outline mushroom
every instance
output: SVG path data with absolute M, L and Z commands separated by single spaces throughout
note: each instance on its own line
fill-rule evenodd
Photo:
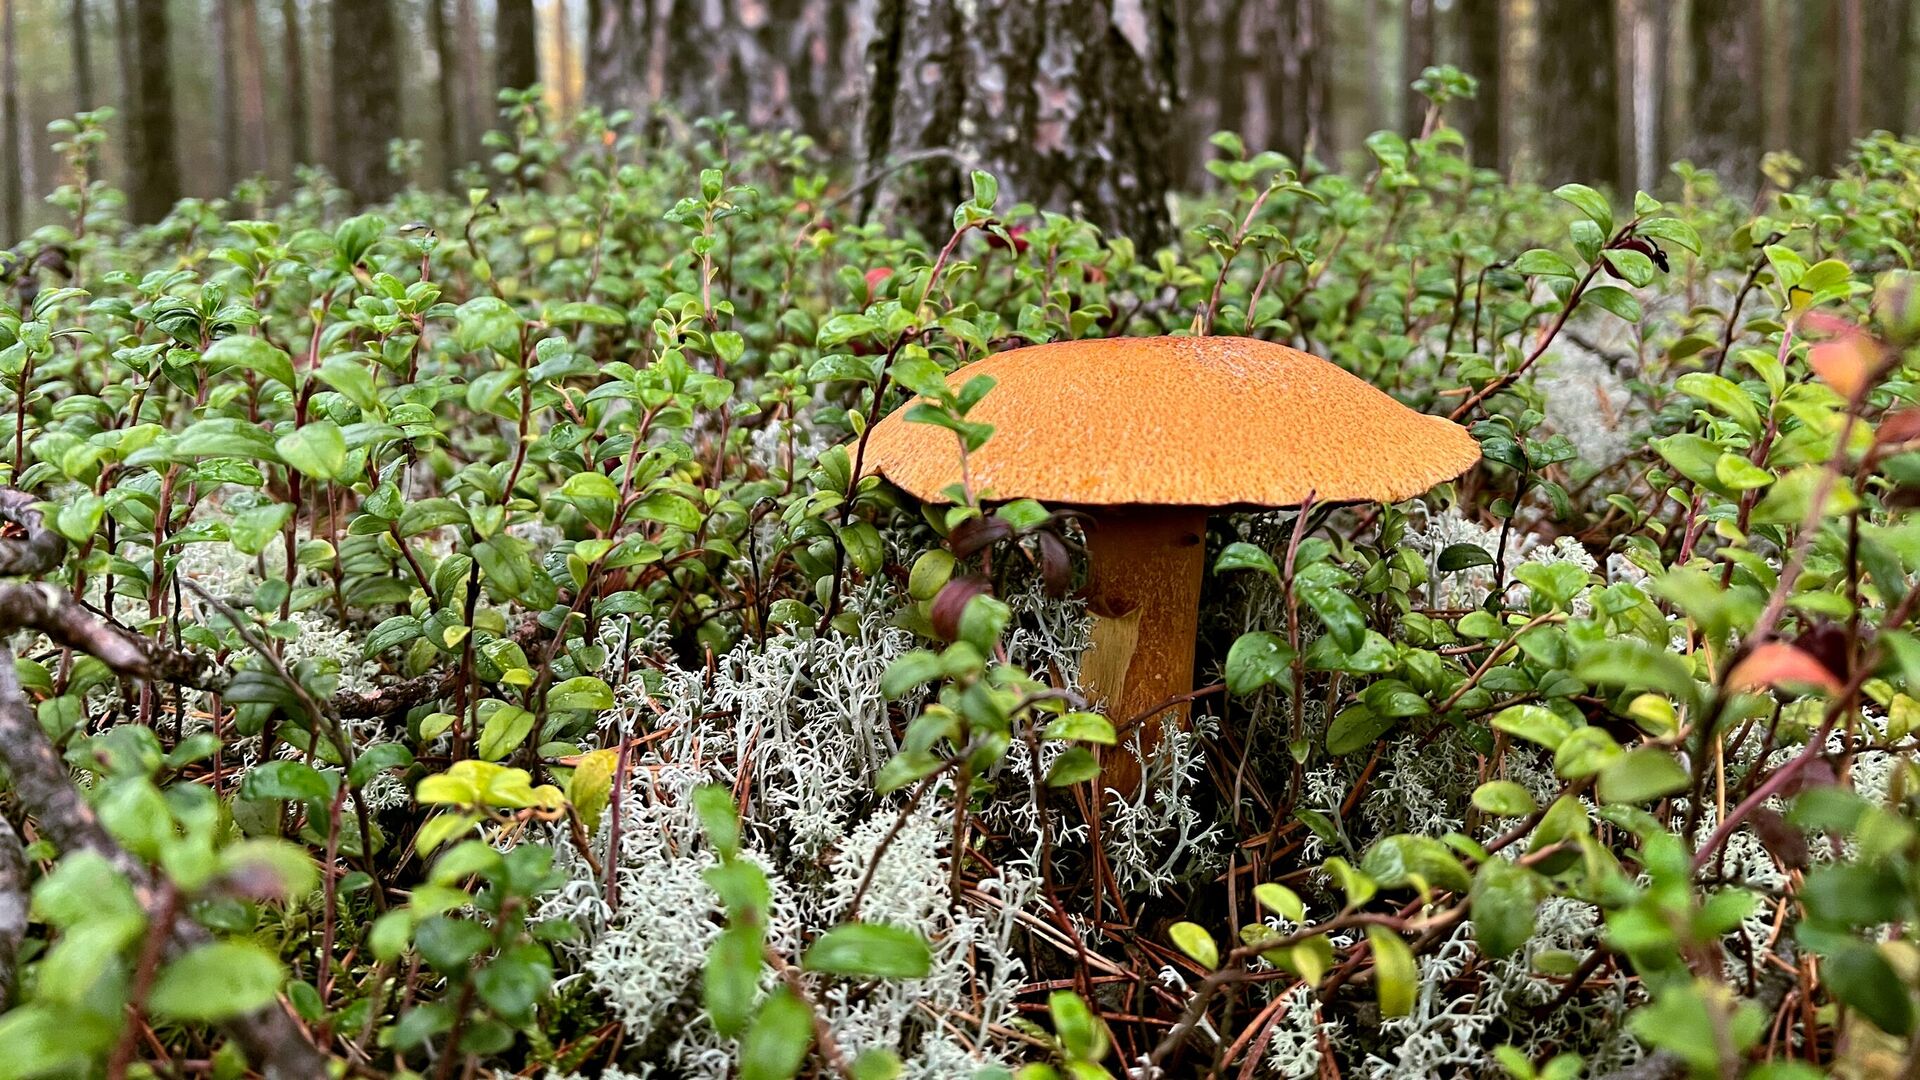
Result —
M 1464 472 L 1480 459 L 1479 445 L 1465 429 L 1441 417 L 1416 412 L 1327 360 L 1275 343 L 1236 337 L 1159 337 L 1071 341 L 1001 352 L 964 367 L 949 377 L 956 389 L 973 376 L 990 375 L 997 383 L 967 418 L 994 426 L 993 436 L 966 462 L 974 490 L 986 500 L 1029 498 L 1090 514 L 1088 603 L 1096 619 L 1082 680 L 1120 724 L 1192 690 L 1207 513 L 1216 508 L 1284 508 L 1312 504 L 1400 501 Z M 944 501 L 943 490 L 961 479 L 959 447 L 951 431 L 906 419 L 902 408 L 870 429 L 863 465 L 922 501 Z M 1129 792 L 1139 780 L 1131 757 L 1122 755 L 1105 766 L 1106 783 Z M 1143 746 L 1153 746 L 1166 710 L 1184 727 L 1188 706 L 1183 702 L 1142 720 Z

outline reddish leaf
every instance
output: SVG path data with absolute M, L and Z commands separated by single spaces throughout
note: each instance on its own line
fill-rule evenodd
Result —
M 1854 333 L 1813 347 L 1809 354 L 1809 364 L 1817 375 L 1843 397 L 1853 400 L 1864 390 L 1879 364 L 1878 345 L 1865 335 Z
M 1838 693 L 1845 687 L 1831 671 L 1812 655 L 1794 645 L 1777 641 L 1763 644 L 1754 649 L 1731 670 L 1726 683 L 1736 689 L 1753 689 L 1777 687 L 1786 684 L 1819 687 L 1829 693 Z
M 935 632 L 948 641 L 958 639 L 961 616 L 967 604 L 973 597 L 989 591 L 990 583 L 984 578 L 972 575 L 952 578 L 934 598 L 929 616 L 929 620 Z

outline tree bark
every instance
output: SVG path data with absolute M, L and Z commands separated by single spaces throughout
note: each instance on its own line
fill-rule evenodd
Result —
M 166 0 L 132 0 L 134 39 L 136 53 L 134 86 L 128 111 L 130 122 L 130 169 L 129 212 L 135 222 L 156 222 L 168 213 L 181 194 L 177 163 L 172 74 L 169 53 L 169 30 Z
M 537 21 L 532 0 L 498 0 L 496 7 L 495 38 L 496 89 L 524 89 L 540 81 L 537 41 Z
M 302 38 L 299 0 L 282 0 L 283 38 L 282 42 L 283 76 L 286 82 L 289 158 L 288 176 L 296 168 L 308 162 L 311 154 L 310 123 L 304 43 Z
M 235 93 L 232 108 L 237 117 L 240 176 L 265 174 L 270 166 L 263 45 L 261 35 L 256 0 L 227 0 L 229 7 L 232 54 L 231 68 Z
M 1004 205 L 1018 200 L 1082 215 L 1109 232 L 1127 235 L 1148 250 L 1166 241 L 1170 230 L 1166 149 L 1174 90 L 1151 42 L 1121 32 L 1111 0 L 887 0 L 880 6 L 869 48 L 869 75 L 861 157 L 865 169 L 874 174 L 914 154 L 935 157 L 893 175 L 880 198 L 931 234 L 943 234 L 950 208 L 966 195 L 969 168 L 983 168 L 1001 181 Z M 1172 25 L 1161 0 L 1154 0 L 1148 28 Z
M 1503 67 L 1501 40 L 1504 3 L 1500 0 L 1460 0 L 1455 15 L 1459 29 L 1460 67 L 1479 82 L 1476 97 L 1461 108 L 1459 127 L 1467 141 L 1472 159 L 1477 166 L 1500 169 L 1503 163 L 1502 113 L 1500 108 Z
M 640 113 L 648 104 L 647 69 L 650 56 L 655 4 L 653 0 L 588 0 L 588 22 L 585 52 L 586 100 L 609 113 L 622 110 Z
M 217 185 L 222 194 L 231 191 L 241 172 L 237 112 L 235 107 L 236 89 L 231 0 L 211 0 L 210 22 L 213 39 L 211 53 L 214 89 L 211 104 L 214 116 L 213 127 L 216 139 Z
M 1867 0 L 1865 19 L 1865 54 L 1863 67 L 1873 75 L 1867 82 L 1863 111 L 1864 130 L 1880 129 L 1898 133 L 1908 130 L 1909 114 L 1910 59 L 1915 44 L 1913 0 Z
M 91 35 L 88 23 L 87 0 L 71 0 L 69 17 L 76 112 L 87 112 L 95 107 L 96 98 L 91 56 Z
M 1865 51 L 1864 34 L 1864 13 L 1862 0 L 1838 0 L 1836 6 L 1835 65 L 1836 75 L 1833 99 L 1834 110 L 1833 121 L 1834 150 L 1831 161 L 1844 160 L 1853 139 L 1864 132 L 1864 87 L 1862 77 Z
M 496 115 L 494 94 L 485 75 L 479 23 L 472 0 L 456 0 L 455 23 L 457 46 L 460 56 L 461 92 L 467 124 L 465 128 L 466 148 L 464 156 L 476 160 L 481 157 L 484 149 L 482 142 L 484 133 L 492 129 Z
M 449 180 L 462 163 L 465 147 L 461 132 L 463 116 L 458 101 L 457 67 L 471 61 L 456 55 L 443 0 L 426 0 L 430 39 L 435 53 L 437 70 L 435 80 L 437 149 L 441 166 L 440 175 Z
M 1323 151 L 1328 127 L 1328 94 L 1325 63 L 1325 10 L 1323 0 L 1300 0 L 1279 6 L 1273 30 L 1271 59 L 1267 67 L 1275 73 L 1269 110 L 1272 147 L 1301 163 L 1309 151 Z
M 1613 6 L 1609 3 L 1544 4 L 1539 10 L 1539 38 L 1536 69 L 1536 148 L 1548 181 L 1610 182 L 1619 177 L 1618 109 Z
M 1689 33 L 1692 80 L 1691 136 L 1687 155 L 1695 164 L 1712 169 L 1735 190 L 1750 191 L 1759 185 L 1758 166 L 1761 154 L 1762 116 L 1761 106 L 1762 62 L 1757 15 L 1748 0 L 1693 0 Z
M 332 0 L 332 137 L 338 181 L 361 203 L 380 201 L 397 192 L 400 180 L 387 168 L 387 142 L 400 134 L 398 30 L 389 0 Z
M 1418 135 L 1422 129 L 1428 101 L 1411 86 L 1434 61 L 1433 0 L 1406 0 L 1403 15 L 1402 61 L 1399 91 L 1402 99 L 1401 128 L 1408 137 Z
M 22 126 L 18 57 L 16 0 L 0 0 L 0 145 L 5 145 L 15 157 L 16 167 L 0 168 L 0 229 L 0 246 L 10 246 L 24 235 L 24 201 L 19 164 L 24 162 L 20 133 Z

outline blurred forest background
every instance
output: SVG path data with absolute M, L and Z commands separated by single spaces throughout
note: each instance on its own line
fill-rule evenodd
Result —
M 912 0 L 0 0 L 0 236 L 11 242 L 49 215 L 38 198 L 61 182 L 46 124 L 81 110 L 116 107 L 106 165 L 138 220 L 161 216 L 177 196 L 222 197 L 253 177 L 252 199 L 284 191 L 302 163 L 318 163 L 361 199 L 379 199 L 403 182 L 459 184 L 461 168 L 488 159 L 482 135 L 498 118 L 497 90 L 537 82 L 561 118 L 589 107 L 633 110 L 638 123 L 730 111 L 749 124 L 790 126 L 811 135 L 825 151 L 871 171 L 924 160 L 960 175 L 973 163 L 1010 171 L 1017 196 L 1094 210 L 1103 223 L 1150 234 L 1118 204 L 1201 183 L 1214 130 L 1239 130 L 1248 144 L 1340 166 L 1377 129 L 1420 130 L 1426 101 L 1409 87 L 1430 64 L 1453 64 L 1480 80 L 1478 99 L 1453 114 L 1479 163 L 1521 177 L 1658 188 L 1677 158 L 1715 169 L 1737 191 L 1831 165 L 1854 137 L 1875 129 L 1914 130 L 1914 0 Z M 1113 177 L 1039 182 L 1019 174 L 1028 155 L 992 147 L 995 140 L 1052 140 L 1070 171 L 1091 158 L 1132 157 L 1118 193 L 1098 188 Z

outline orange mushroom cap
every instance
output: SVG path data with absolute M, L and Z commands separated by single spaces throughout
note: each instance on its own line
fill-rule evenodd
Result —
M 974 490 L 991 499 L 1031 498 L 1064 505 L 1296 506 L 1312 495 L 1317 502 L 1400 501 L 1460 474 L 1479 461 L 1479 444 L 1465 429 L 1443 418 L 1417 412 L 1328 361 L 1277 343 L 1237 337 L 1160 337 L 1082 340 L 1012 350 L 966 365 L 948 377 L 956 389 L 975 376 L 992 376 L 997 384 L 968 415 L 969 421 L 991 424 L 995 433 L 967 462 Z M 959 445 L 953 433 L 934 425 L 906 421 L 903 408 L 876 424 L 869 435 L 864 465 L 923 501 L 942 501 L 942 490 L 961 480 Z

